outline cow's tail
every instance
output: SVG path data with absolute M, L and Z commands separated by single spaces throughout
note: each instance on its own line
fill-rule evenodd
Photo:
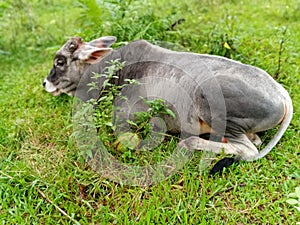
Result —
M 254 159 L 255 160 L 259 159 L 263 157 L 269 153 L 272 149 L 279 141 L 287 129 L 292 119 L 293 113 L 292 99 L 288 96 L 286 99 L 285 106 L 285 114 L 282 121 L 280 126 L 277 132 L 272 139 L 259 153 Z

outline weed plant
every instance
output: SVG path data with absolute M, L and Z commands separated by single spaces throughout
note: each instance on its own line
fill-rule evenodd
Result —
M 113 60 L 105 70 L 103 74 L 99 74 L 95 73 L 92 78 L 95 81 L 88 84 L 89 88 L 88 92 L 98 90 L 100 98 L 96 99 L 91 99 L 82 105 L 82 110 L 77 111 L 75 117 L 85 117 L 89 108 L 93 106 L 94 111 L 90 120 L 90 125 L 86 122 L 82 123 L 83 126 L 89 126 L 97 130 L 100 139 L 103 143 L 105 148 L 118 160 L 124 163 L 139 163 L 136 165 L 142 165 L 149 162 L 154 163 L 159 159 L 163 159 L 165 155 L 164 152 L 172 153 L 171 149 L 175 146 L 177 138 L 164 133 L 160 128 L 165 124 L 162 115 L 167 115 L 175 119 L 176 115 L 167 105 L 163 99 L 155 99 L 151 100 L 142 98 L 142 100 L 146 106 L 145 111 L 141 111 L 133 112 L 133 118 L 118 118 L 117 112 L 121 109 L 114 102 L 120 100 L 125 101 L 125 104 L 129 104 L 127 97 L 122 94 L 122 89 L 126 87 L 129 88 L 134 85 L 139 85 L 138 81 L 131 79 L 125 79 L 123 84 L 118 85 L 116 82 L 119 78 L 117 74 L 124 67 L 124 63 L 117 60 Z M 87 157 L 93 157 L 93 151 L 87 151 L 85 147 L 81 155 L 87 154 Z M 100 88 L 98 84 L 100 78 L 103 82 Z M 73 134 L 78 140 L 78 131 Z M 125 130 L 118 131 L 122 126 L 125 126 Z M 151 149 L 150 145 L 155 146 L 155 149 Z M 82 139 L 89 138 L 84 135 Z M 156 119 L 156 124 L 152 121 Z

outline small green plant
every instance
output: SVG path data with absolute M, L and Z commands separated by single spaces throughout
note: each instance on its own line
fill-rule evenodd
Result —
M 160 114 L 161 115 L 168 115 L 175 119 L 177 117 L 176 116 L 172 110 L 168 108 L 168 106 L 164 100 L 162 99 L 157 99 L 151 100 L 143 99 L 145 103 L 148 107 L 148 111 L 135 112 L 134 115 L 134 120 L 127 120 L 127 123 L 130 124 L 135 133 L 136 133 L 141 137 L 139 138 L 145 139 L 149 138 L 150 133 L 151 129 L 151 122 L 150 124 L 151 119 L 155 117 Z
M 89 83 L 88 86 L 90 86 L 89 91 L 95 90 L 99 90 L 98 84 L 97 82 L 98 78 L 103 79 L 102 86 L 99 95 L 99 99 L 93 99 L 89 100 L 89 103 L 93 104 L 96 110 L 94 114 L 95 118 L 94 122 L 96 127 L 98 131 L 100 131 L 101 138 L 104 143 L 109 143 L 114 132 L 114 127 L 112 123 L 113 102 L 116 97 L 121 95 L 120 93 L 121 89 L 132 82 L 129 80 L 125 80 L 129 82 L 122 85 L 115 85 L 111 82 L 119 77 L 116 74 L 117 71 L 122 69 L 125 63 L 118 60 L 114 60 L 109 63 L 111 66 L 107 67 L 103 74 L 99 74 L 95 73 L 93 76 L 94 82 Z
M 81 9 L 81 16 L 79 19 L 82 25 L 90 27 L 89 31 L 85 30 L 83 36 L 91 38 L 105 34 L 117 36 L 119 41 L 123 41 L 125 42 L 138 39 L 155 40 L 163 40 L 167 36 L 171 36 L 175 34 L 168 31 L 174 21 L 178 21 L 179 17 L 175 12 L 167 12 L 163 16 L 157 15 L 157 11 L 153 10 L 151 6 L 153 2 L 146 0 L 141 5 L 139 1 L 126 1 L 122 0 L 110 1 L 82 0 L 78 0 L 78 4 Z M 121 42 L 116 44 L 123 43 Z
M 120 156 L 120 158 L 127 162 L 132 162 L 138 158 L 131 150 L 137 150 L 142 140 L 147 141 L 152 141 L 156 138 L 151 139 L 153 131 L 153 119 L 156 118 L 158 122 L 163 122 L 160 116 L 167 115 L 175 119 L 175 113 L 170 109 L 165 101 L 161 99 L 156 99 L 150 100 L 145 98 L 143 100 L 148 109 L 144 111 L 135 112 L 132 120 L 127 118 L 126 122 L 130 128 L 128 132 L 124 132 L 118 133 L 116 130 L 116 125 L 113 121 L 113 115 L 115 110 L 117 110 L 116 106 L 114 106 L 114 99 L 119 98 L 127 100 L 126 97 L 122 95 L 121 90 L 128 85 L 138 85 L 137 81 L 133 79 L 125 79 L 125 84 L 117 84 L 116 80 L 119 78 L 117 74 L 124 66 L 124 62 L 120 62 L 120 60 L 110 61 L 109 65 L 102 74 L 95 73 L 92 78 L 96 80 L 88 84 L 90 90 L 88 91 L 99 90 L 99 98 L 89 100 L 87 104 L 92 104 L 94 108 L 93 118 L 93 125 L 89 124 L 97 129 L 99 137 L 106 147 L 116 156 Z M 161 144 L 161 140 L 166 136 L 163 132 L 160 137 L 155 146 L 159 146 Z M 98 86 L 100 78 L 101 88 Z

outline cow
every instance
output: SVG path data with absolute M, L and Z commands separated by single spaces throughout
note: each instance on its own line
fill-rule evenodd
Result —
M 68 40 L 56 53 L 52 70 L 43 83 L 45 90 L 55 96 L 64 93 L 72 96 L 76 96 L 86 101 L 92 98 L 99 99 L 99 91 L 88 91 L 88 83 L 93 82 L 93 73 L 102 73 L 112 60 L 118 59 L 126 64 L 118 73 L 118 79 L 114 81 L 119 85 L 126 83 L 126 79 L 136 79 L 147 86 L 139 88 L 132 88 L 131 94 L 136 100 L 138 96 L 152 96 L 164 99 L 173 107 L 177 114 L 176 118 L 165 118 L 168 131 L 172 133 L 184 133 L 185 137 L 179 142 L 178 147 L 190 150 L 199 150 L 234 155 L 234 158 L 226 158 L 215 166 L 215 171 L 219 171 L 223 166 L 240 160 L 251 161 L 260 159 L 270 152 L 284 134 L 289 125 L 293 115 L 292 101 L 287 91 L 266 72 L 256 67 L 219 56 L 210 55 L 187 52 L 177 52 L 154 45 L 144 40 L 133 41 L 118 49 L 114 50 L 110 47 L 117 39 L 111 36 L 106 36 L 84 43 L 80 37 L 74 37 Z M 262 150 L 258 151 L 257 146 L 261 145 L 261 140 L 256 133 L 276 127 L 280 125 L 276 134 Z M 212 141 L 201 137 L 202 133 L 221 136 L 223 141 Z M 97 80 L 100 90 L 103 81 Z

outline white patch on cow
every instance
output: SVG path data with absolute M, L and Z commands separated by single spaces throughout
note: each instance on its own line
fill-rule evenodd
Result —
M 45 85 L 45 89 L 46 91 L 51 93 L 57 91 L 57 88 L 52 84 L 54 83 L 49 82 L 46 78 L 44 81 Z

